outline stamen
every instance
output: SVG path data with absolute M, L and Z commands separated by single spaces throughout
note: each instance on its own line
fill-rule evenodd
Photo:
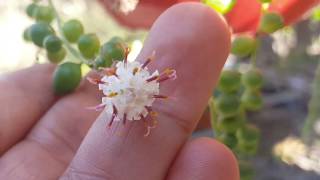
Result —
M 153 76 L 149 78 L 145 81 L 149 82 L 153 81 L 159 78 L 159 76 Z
M 111 126 L 115 118 L 118 113 L 118 112 L 115 106 L 113 104 L 113 113 L 110 121 L 108 125 L 108 127 L 112 127 Z
M 137 68 L 136 66 L 133 70 L 133 75 L 135 75 L 139 70 L 138 66 Z
M 105 83 L 100 80 L 100 79 L 88 77 L 86 79 L 91 83 L 95 85 L 101 84 Z
M 99 111 L 103 110 L 106 106 L 105 104 L 98 104 L 100 105 L 89 107 L 87 107 L 87 109 L 92 110 Z
M 145 120 L 144 116 L 141 114 L 139 115 L 141 119 Z
M 128 114 L 124 113 L 123 120 L 123 125 L 125 125 L 127 120 L 127 115 Z
M 160 83 L 165 81 L 171 78 L 168 76 L 167 76 L 157 79 L 157 82 Z
M 117 76 L 116 71 L 117 70 L 114 66 L 113 68 L 104 68 L 104 70 L 103 70 L 106 75 L 109 76 L 113 76 L 111 75 Z
M 113 114 L 112 115 L 110 122 L 109 121 L 108 127 L 111 127 L 114 120 L 116 116 L 117 115 Z
M 155 128 L 156 128 L 156 127 L 158 123 L 158 121 L 154 119 L 151 120 L 153 120 L 152 123 L 154 123 L 150 126 L 146 124 L 148 123 L 145 121 L 145 125 L 147 129 L 146 134 L 145 132 L 144 137 L 146 137 L 150 135 L 151 134 L 151 130 Z
M 148 137 L 151 133 L 151 129 L 152 129 L 149 125 L 147 128 L 146 134 L 145 132 L 144 137 Z
M 130 51 L 130 49 L 131 48 L 127 47 L 126 46 L 125 51 L 124 64 L 126 65 L 128 61 L 128 55 Z
M 159 95 L 153 95 L 153 98 L 162 99 L 167 99 L 168 97 L 169 96 Z
M 152 107 L 148 106 L 145 106 L 145 109 L 149 112 L 153 111 L 152 110 Z
M 176 71 L 174 69 L 168 68 L 166 69 L 162 72 L 160 76 L 166 75 L 169 76 L 177 74 L 176 73 Z
M 118 95 L 118 93 L 116 92 L 112 92 L 108 95 L 106 96 L 109 97 L 113 97 Z
M 157 112 L 152 110 L 152 107 L 148 106 L 145 106 L 145 108 L 148 112 L 150 115 L 150 116 L 154 117 L 158 115 L 158 113 Z
M 151 111 L 150 114 L 150 116 L 154 117 L 158 116 L 158 113 L 155 111 Z
M 163 73 L 162 72 L 160 76 L 157 80 L 158 84 L 159 83 L 170 79 L 175 80 L 177 76 L 176 75 L 176 71 L 172 69 L 166 69 Z
M 150 55 L 141 67 L 143 69 L 151 62 L 155 59 L 155 51 L 153 51 L 151 57 Z

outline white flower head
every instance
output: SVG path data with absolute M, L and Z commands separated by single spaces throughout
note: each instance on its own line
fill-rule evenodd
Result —
M 152 73 L 149 72 L 147 66 L 154 58 L 154 54 L 142 64 L 136 61 L 132 62 L 128 62 L 126 59 L 118 62 L 112 67 L 103 69 L 103 74 L 101 79 L 95 79 L 89 78 L 89 81 L 99 86 L 99 90 L 103 92 L 104 96 L 101 104 L 95 107 L 96 110 L 103 110 L 112 116 L 109 122 L 110 127 L 114 121 L 123 121 L 124 125 L 128 121 L 134 121 L 143 120 L 147 121 L 147 115 L 154 116 L 156 113 L 151 109 L 155 99 L 164 99 L 168 96 L 159 95 L 159 91 L 160 83 L 167 80 L 176 78 L 175 70 L 171 69 L 167 69 L 160 74 L 157 70 Z M 148 126 L 149 129 L 152 126 Z

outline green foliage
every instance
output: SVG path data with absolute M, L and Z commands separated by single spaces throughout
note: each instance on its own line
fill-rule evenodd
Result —
M 263 77 L 261 73 L 258 69 L 254 68 L 255 69 L 251 69 L 243 74 L 241 80 L 244 86 L 249 89 L 254 90 L 260 89 L 262 87 L 263 83 Z
M 36 3 L 32 3 L 28 5 L 26 9 L 26 12 L 29 17 L 34 18 L 35 16 L 35 14 L 37 10 L 37 8 L 39 8 L 38 4 Z
M 48 35 L 44 40 L 44 46 L 48 52 L 53 53 L 55 53 L 61 50 L 62 46 L 62 42 L 61 42 L 60 38 L 55 35 Z
M 241 102 L 244 108 L 246 108 L 246 110 L 252 111 L 256 111 L 261 109 L 263 105 L 263 100 L 261 94 L 256 90 L 253 91 L 249 89 L 248 89 L 242 94 L 241 98 Z
M 223 117 L 223 116 L 219 118 L 218 123 L 218 128 L 222 131 L 228 133 L 233 133 L 237 131 L 238 129 L 242 127 L 242 126 L 245 122 L 244 118 L 237 114 L 236 115 L 227 117 Z
M 78 41 L 78 48 L 83 56 L 88 59 L 93 59 L 98 52 L 100 47 L 100 41 L 96 34 L 83 34 L 85 35 L 81 35 Z
M 84 32 L 84 28 L 82 24 L 79 20 L 73 19 L 70 20 L 63 24 L 62 29 L 63 33 L 65 37 L 69 42 L 73 43 L 77 42 L 79 38 Z
M 46 36 L 54 34 L 54 30 L 53 29 L 49 24 L 42 22 L 37 22 L 37 23 L 32 25 L 30 28 L 30 33 L 31 39 L 35 45 L 40 46 L 38 47 L 43 47 L 43 42 Z
M 35 8 L 34 13 L 33 11 L 35 19 L 39 22 L 42 22 L 51 23 L 54 18 L 54 13 L 52 8 L 48 6 L 37 6 L 39 7 Z
M 237 145 L 237 139 L 235 135 L 236 134 L 230 133 L 232 134 L 228 133 L 222 133 L 218 134 L 216 138 L 218 139 L 216 140 L 218 140 L 227 146 L 231 149 L 234 149 Z
M 73 63 L 69 62 L 67 62 L 58 66 L 55 71 L 53 77 L 53 86 L 55 94 L 60 95 L 64 95 L 73 91 L 77 88 L 81 80 L 81 71 L 80 64 Z
M 254 37 L 250 36 L 251 35 L 247 35 L 243 34 L 245 35 L 240 35 L 235 38 L 232 43 L 231 49 L 231 53 L 235 55 L 235 56 L 242 57 L 246 57 L 252 54 L 256 49 L 257 43 Z
M 250 124 L 246 124 L 246 125 L 241 128 L 240 128 L 237 130 L 236 135 L 238 142 L 238 147 L 237 145 L 238 150 L 241 154 L 248 155 L 255 155 L 257 151 L 260 138 L 260 132 L 258 128 Z
M 223 71 L 222 71 L 218 85 L 218 89 L 222 91 L 222 92 L 229 93 L 236 92 L 240 87 L 241 83 L 240 78 L 241 80 L 241 75 L 238 71 L 232 70 L 225 70 Z
M 247 123 L 246 111 L 260 110 L 263 103 L 260 91 L 262 86 L 263 78 L 261 72 L 256 68 L 252 68 L 241 75 L 237 70 L 224 70 L 222 71 L 218 85 L 218 93 L 209 101 L 209 105 L 211 114 L 211 121 L 217 140 L 218 140 L 228 146 L 236 155 L 240 159 L 239 163 L 241 176 L 241 180 L 253 180 L 254 172 L 248 159 L 257 153 L 260 140 L 260 130 L 253 125 Z M 239 102 L 240 96 L 241 100 Z
M 52 63 L 55 63 L 56 64 L 61 62 L 66 56 L 66 51 L 63 47 L 61 48 L 60 49 L 60 50 L 56 52 L 53 52 L 47 51 L 47 56 L 48 60 Z
M 223 116 L 226 117 L 228 117 L 236 115 L 239 111 L 240 105 L 240 101 L 238 96 L 237 95 L 229 94 L 221 94 L 216 100 L 216 104 L 215 104 L 217 112 Z
M 245 142 L 258 142 L 260 138 L 260 133 L 259 129 L 255 126 L 250 124 L 246 124 L 245 126 L 242 126 L 242 128 L 239 128 L 236 133 L 236 136 L 240 143 L 242 141 Z
M 114 38 L 113 38 L 109 41 L 102 45 L 102 46 L 100 49 L 100 56 L 96 61 L 97 66 L 100 67 L 107 67 L 111 65 L 113 61 L 122 60 L 124 59 L 125 55 L 125 46 L 124 42 L 120 38 L 116 37 Z
M 260 23 L 259 28 L 259 32 L 270 34 L 284 27 L 284 22 L 283 18 L 280 14 L 273 12 L 268 12 L 263 15 L 261 20 Z
M 30 42 L 28 41 L 32 41 L 31 34 L 30 32 L 31 28 L 29 27 L 25 29 L 23 33 L 23 36 L 24 40 Z

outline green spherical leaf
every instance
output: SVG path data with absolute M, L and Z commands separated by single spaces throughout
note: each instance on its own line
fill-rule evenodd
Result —
M 218 129 L 224 132 L 231 133 L 233 133 L 237 131 L 237 129 L 241 128 L 244 123 L 245 122 L 243 117 L 240 115 L 234 115 L 236 116 L 224 117 L 220 117 L 217 126 L 218 124 Z
M 54 34 L 54 31 L 51 26 L 46 23 L 42 22 L 37 22 L 39 23 L 33 24 L 30 28 L 30 32 L 31 38 L 35 45 L 40 46 L 38 47 L 43 47 L 43 42 L 46 36 Z
M 240 102 L 238 96 L 229 94 L 223 94 L 219 96 L 216 101 L 215 104 L 216 109 L 219 114 L 225 117 L 228 117 L 236 115 L 239 111 L 240 106 Z
M 231 149 L 234 149 L 237 145 L 237 139 L 235 135 L 234 134 L 223 133 L 221 134 L 220 134 L 217 136 L 217 140 L 221 142 L 227 146 Z
M 26 9 L 26 12 L 28 16 L 34 18 L 35 16 L 35 14 L 37 10 L 37 8 L 38 8 L 40 7 L 36 4 L 38 3 L 32 3 L 28 5 Z
M 243 126 L 237 130 L 236 135 L 237 138 L 239 142 L 248 143 L 257 143 L 259 141 L 260 137 L 260 131 L 256 126 L 249 124 L 245 124 L 247 125 Z
M 58 66 L 55 71 L 53 77 L 53 86 L 55 94 L 59 95 L 63 95 L 71 92 L 75 90 L 78 86 L 81 80 L 81 71 L 80 64 L 70 63 L 72 62 L 67 62 Z
M 44 46 L 48 52 L 53 53 L 55 53 L 61 50 L 62 46 L 62 41 L 55 35 L 48 35 L 44 40 Z
M 47 56 L 48 60 L 52 63 L 55 63 L 56 64 L 61 62 L 66 56 L 66 51 L 62 46 L 59 51 L 55 52 L 53 52 L 47 51 Z
M 232 70 L 226 70 L 222 71 L 218 85 L 218 89 L 222 91 L 223 92 L 229 93 L 231 92 L 235 92 L 240 88 L 241 82 L 241 75 L 238 71 Z
M 231 49 L 231 53 L 235 55 L 236 56 L 241 57 L 245 57 L 251 55 L 256 49 L 257 44 L 255 38 L 249 35 L 239 35 L 233 40 Z
M 259 27 L 259 31 L 265 33 L 270 34 L 284 27 L 284 21 L 281 15 L 277 13 L 271 12 L 270 12 L 263 15 L 261 20 L 260 23 Z
M 37 7 L 34 13 L 36 14 L 34 15 L 37 21 L 45 22 L 47 23 L 51 23 L 54 18 L 54 12 L 52 8 L 48 6 L 38 6 L 38 9 Z
M 104 65 L 101 67 L 106 67 L 112 64 L 113 61 L 122 60 L 124 59 L 125 54 L 124 43 L 116 39 L 111 39 L 110 41 L 102 45 L 102 46 L 100 50 L 100 57 L 101 57 L 100 61 L 104 61 L 105 62 L 99 64 Z
M 257 69 L 250 69 L 249 71 L 245 72 L 242 76 L 241 80 L 244 86 L 249 89 L 254 90 L 260 89 L 262 87 L 263 83 L 263 77 L 261 72 Z
M 25 29 L 23 33 L 23 37 L 25 41 L 32 41 L 31 36 L 31 28 L 29 27 Z
M 73 43 L 77 42 L 79 38 L 84 32 L 84 28 L 82 24 L 79 20 L 73 19 L 72 19 L 63 24 L 62 30 L 65 37 L 69 42 Z
M 241 98 L 241 102 L 243 106 L 247 110 L 252 111 L 256 111 L 261 109 L 263 105 L 263 100 L 261 94 L 260 95 L 259 91 L 246 90 L 243 94 Z
M 99 56 L 95 59 L 95 63 L 94 61 L 96 67 L 110 67 L 112 65 L 112 61 L 106 61 Z
M 241 153 L 244 154 L 251 155 L 255 155 L 257 151 L 259 145 L 260 137 L 260 132 L 258 128 L 252 125 L 248 124 L 237 130 L 236 135 L 238 142 L 237 150 Z
M 86 35 L 81 35 L 78 41 L 78 48 L 83 56 L 86 58 L 90 59 L 94 58 L 97 53 L 98 53 L 100 46 L 100 41 L 96 34 L 84 34 Z
M 258 142 L 253 142 L 239 141 L 238 144 L 237 148 L 238 152 L 240 152 L 242 154 L 251 155 L 255 155 L 257 153 L 258 147 Z

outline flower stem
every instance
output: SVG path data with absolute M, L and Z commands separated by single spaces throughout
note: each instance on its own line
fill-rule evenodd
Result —
M 256 39 L 256 44 L 255 48 L 252 53 L 250 57 L 250 63 L 252 67 L 256 67 L 257 59 L 258 50 L 260 46 L 259 36 L 257 36 Z
M 309 144 L 312 139 L 311 135 L 312 137 L 314 134 L 314 129 L 313 131 L 314 124 L 319 117 L 320 119 L 320 61 L 319 63 L 316 70 L 314 79 L 312 83 L 312 91 L 311 98 L 308 105 L 308 114 L 305 120 L 304 126 L 302 130 L 302 139 Z
M 64 36 L 62 29 L 62 21 L 52 1 L 53 0 L 48 0 L 50 7 L 52 8 L 56 18 L 59 32 L 61 35 L 61 39 L 64 44 L 69 52 L 73 55 L 74 58 L 81 61 L 81 63 L 90 64 L 87 60 L 83 58 L 81 54 L 75 49 L 72 46 L 67 40 Z

